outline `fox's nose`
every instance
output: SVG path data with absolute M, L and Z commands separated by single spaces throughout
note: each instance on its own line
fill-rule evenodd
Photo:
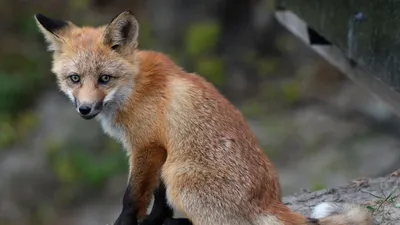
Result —
M 91 111 L 91 107 L 83 105 L 84 106 L 80 106 L 78 109 L 80 114 L 84 115 L 88 115 Z

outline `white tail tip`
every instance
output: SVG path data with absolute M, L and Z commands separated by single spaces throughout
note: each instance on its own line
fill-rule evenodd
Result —
M 330 216 L 337 213 L 337 206 L 333 203 L 321 203 L 316 206 L 315 207 L 311 215 L 312 218 L 314 218 L 318 219 Z

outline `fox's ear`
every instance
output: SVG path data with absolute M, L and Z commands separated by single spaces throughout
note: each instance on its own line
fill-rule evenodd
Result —
M 49 45 L 48 48 L 51 51 L 56 51 L 60 50 L 60 47 L 63 41 L 62 36 L 63 31 L 74 25 L 71 23 L 72 22 L 55 19 L 50 18 L 45 16 L 41 14 L 37 14 L 36 13 L 35 18 L 37 25 L 44 36 Z
M 139 30 L 139 25 L 136 19 L 131 11 L 124 11 L 118 15 L 106 26 L 104 36 L 104 44 L 108 46 L 116 51 L 120 53 L 128 53 L 128 54 L 133 52 L 137 46 L 138 42 L 137 42 Z

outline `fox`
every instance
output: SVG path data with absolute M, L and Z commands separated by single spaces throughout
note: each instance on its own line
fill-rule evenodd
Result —
M 50 18 L 41 14 L 34 15 L 36 22 L 48 45 L 48 50 L 52 52 L 52 63 L 51 72 L 56 75 L 59 89 L 69 97 L 80 116 L 85 120 L 95 119 L 99 121 L 105 133 L 123 145 L 129 160 L 129 174 L 121 212 L 115 223 L 119 225 L 130 225 L 146 221 L 153 212 L 157 220 L 151 224 L 242 225 L 373 225 L 372 214 L 359 204 L 347 203 L 322 202 L 315 207 L 310 217 L 294 212 L 282 202 L 278 175 L 272 163 L 264 153 L 242 114 L 214 85 L 199 74 L 188 72 L 174 62 L 165 54 L 155 51 L 138 49 L 139 24 L 134 15 L 129 9 L 115 16 L 108 24 L 97 26 L 77 26 L 73 22 Z M 187 218 L 172 220 L 170 210 L 182 212 Z M 147 216 L 147 210 L 153 195 L 156 196 L 152 212 Z M 165 209 L 167 213 L 155 211 Z

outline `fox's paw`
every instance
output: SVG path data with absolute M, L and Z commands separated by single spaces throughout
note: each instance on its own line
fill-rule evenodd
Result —
M 191 221 L 187 219 L 183 218 L 168 218 L 168 220 L 167 218 L 163 224 L 164 225 L 192 225 Z

